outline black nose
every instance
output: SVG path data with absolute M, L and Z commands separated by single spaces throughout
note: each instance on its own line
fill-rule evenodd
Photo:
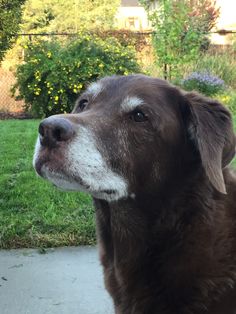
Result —
M 68 120 L 67 119 L 60 117 L 52 116 L 50 117 L 45 119 L 40 123 L 39 127 L 40 141 L 41 145 L 50 147 L 54 147 L 58 145 L 60 142 L 64 142 L 70 140 L 73 136 L 75 132 L 72 123 Z

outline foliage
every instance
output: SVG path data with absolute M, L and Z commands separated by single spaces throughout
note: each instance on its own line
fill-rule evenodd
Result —
M 191 15 L 195 17 L 198 20 L 196 21 L 198 24 L 198 28 L 201 28 L 203 32 L 208 33 L 215 27 L 220 14 L 220 7 L 217 6 L 217 1 L 215 0 L 185 0 L 185 5 L 191 7 Z
M 217 12 L 213 10 L 212 15 L 206 13 L 202 15 L 198 12 L 206 11 L 202 10 L 206 7 L 206 3 L 214 3 L 210 0 L 193 1 L 189 0 L 162 0 L 158 1 L 158 6 L 155 10 L 150 8 L 150 1 L 146 0 L 139 1 L 144 4 L 149 13 L 149 18 L 154 29 L 153 40 L 154 51 L 156 55 L 157 65 L 163 69 L 163 77 L 170 80 L 181 76 L 181 66 L 196 60 L 197 60 L 200 51 L 205 43 L 207 34 L 214 23 L 217 16 Z
M 206 72 L 204 73 L 196 72 L 192 72 L 187 78 L 182 81 L 182 86 L 187 90 L 195 90 L 200 92 L 207 96 L 211 96 L 215 95 L 224 89 L 225 85 L 224 81 L 221 79 Z
M 21 33 L 45 34 L 70 33 L 77 33 L 85 30 L 88 31 L 97 31 L 102 34 L 107 31 L 113 28 L 115 16 L 120 0 L 108 1 L 110 0 L 66 0 L 46 0 L 42 1 L 38 0 L 27 0 L 23 8 L 22 24 L 20 25 Z M 7 54 L 7 59 L 4 64 L 5 67 L 13 69 L 19 61 L 20 63 L 24 54 L 22 46 L 26 45 L 29 36 L 18 36 L 16 43 L 13 48 Z M 64 36 L 57 36 L 58 40 L 64 41 L 66 37 Z M 34 35 L 29 37 L 34 40 Z M 16 1 L 26 1 L 24 0 L 13 0 Z
M 89 31 L 90 34 L 98 36 L 100 38 L 105 39 L 108 37 L 113 37 L 117 39 L 123 47 L 124 46 L 134 46 L 136 51 L 138 52 L 142 52 L 145 47 L 150 44 L 150 34 L 148 33 L 139 33 L 126 29 L 116 29 L 100 30 L 96 29 L 98 30 Z
M 42 1 L 38 0 L 29 0 L 25 5 L 23 17 L 22 29 L 26 32 L 76 32 L 79 30 L 111 28 L 114 23 L 114 17 L 120 2 L 120 0 L 116 0 L 112 1 L 108 0 L 66 0 L 68 1 L 60 0 L 46 0 Z
M 16 35 L 19 29 L 19 22 L 20 24 L 22 10 L 21 7 L 25 0 L 0 0 L 0 62 L 2 61 L 4 56 L 6 52 L 12 45 L 15 39 L 15 35 Z
M 234 116 L 235 118 L 236 116 L 236 92 L 233 90 L 227 90 L 227 92 L 225 92 L 216 96 L 216 98 L 226 106 L 231 112 Z
M 63 44 L 55 41 L 42 41 L 28 46 L 25 58 L 25 63 L 19 66 L 16 73 L 17 81 L 13 91 L 19 90 L 19 95 L 18 99 L 24 99 L 26 106 L 26 110 L 30 111 L 37 116 L 47 116 L 63 112 L 70 112 L 79 93 L 85 88 L 88 83 L 106 75 L 119 74 L 126 75 L 134 72 L 138 72 L 139 68 L 134 57 L 134 50 L 131 46 L 123 47 L 115 38 L 110 38 L 103 40 L 99 38 L 81 34 L 80 38 Z

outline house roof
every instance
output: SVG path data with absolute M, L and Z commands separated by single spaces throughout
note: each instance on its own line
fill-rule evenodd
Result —
M 139 0 L 121 0 L 121 7 L 139 7 L 140 5 L 138 1 Z

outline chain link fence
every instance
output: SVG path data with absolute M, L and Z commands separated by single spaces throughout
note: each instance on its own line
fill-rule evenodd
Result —
M 17 113 L 22 111 L 23 109 L 24 102 L 22 101 L 16 101 L 12 95 L 11 90 L 11 88 L 14 84 L 16 80 L 13 72 L 7 69 L 1 68 L 0 69 L 0 112 L 6 113 L 9 112 Z

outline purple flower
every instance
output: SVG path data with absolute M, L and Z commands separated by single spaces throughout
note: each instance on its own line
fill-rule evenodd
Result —
M 192 72 L 188 77 L 183 80 L 182 79 L 182 84 L 185 89 L 190 90 L 197 90 L 208 96 L 210 96 L 216 94 L 220 91 L 225 87 L 225 84 L 223 80 L 218 77 L 211 74 L 207 72 Z

